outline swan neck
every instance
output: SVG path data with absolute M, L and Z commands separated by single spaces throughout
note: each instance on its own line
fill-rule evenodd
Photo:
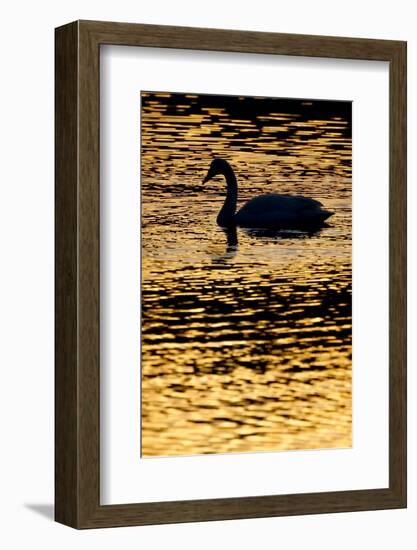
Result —
M 227 186 L 227 191 L 225 201 L 222 208 L 219 213 L 217 218 L 217 222 L 220 226 L 225 227 L 229 227 L 234 225 L 234 218 L 237 204 L 238 192 L 237 180 L 232 168 L 229 165 L 225 168 L 223 173 L 225 177 Z
M 223 173 L 225 177 L 227 185 L 228 190 L 232 190 L 236 192 L 237 195 L 237 180 L 233 170 L 230 165 L 227 164 L 227 165 L 224 169 Z

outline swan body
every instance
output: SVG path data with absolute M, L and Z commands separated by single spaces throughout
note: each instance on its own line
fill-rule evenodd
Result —
M 324 209 L 322 204 L 316 200 L 301 196 L 296 196 L 273 194 L 267 194 L 259 196 L 249 201 L 236 213 L 238 191 L 237 180 L 232 168 L 227 161 L 218 158 L 213 160 L 203 184 L 215 176 L 221 174 L 226 178 L 227 192 L 225 201 L 217 217 L 217 224 L 223 227 L 239 226 L 246 228 L 291 229 L 310 229 L 322 225 L 333 213 Z

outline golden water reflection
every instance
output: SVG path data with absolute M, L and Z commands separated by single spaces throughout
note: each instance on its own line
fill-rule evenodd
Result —
M 351 446 L 351 158 L 350 105 L 239 98 L 235 100 L 193 95 L 142 93 L 142 156 L 141 161 L 142 217 L 142 456 L 150 456 L 346 447 Z M 269 192 L 301 194 L 317 199 L 335 213 L 328 226 L 314 234 L 244 231 L 226 233 L 214 223 L 224 198 L 224 184 L 219 177 L 204 186 L 200 185 L 213 156 L 223 156 L 232 164 L 239 179 L 239 204 L 257 195 Z

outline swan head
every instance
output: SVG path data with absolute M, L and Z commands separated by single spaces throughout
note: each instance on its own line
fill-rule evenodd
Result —
M 225 174 L 225 173 L 229 168 L 230 170 L 230 164 L 229 166 L 228 162 L 221 158 L 215 158 L 211 163 L 210 167 L 206 176 L 203 181 L 203 183 L 205 183 L 212 179 L 214 177 L 221 174 Z

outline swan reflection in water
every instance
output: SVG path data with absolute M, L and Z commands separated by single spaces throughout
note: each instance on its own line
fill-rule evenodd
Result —
M 303 239 L 310 238 L 317 235 L 325 228 L 330 226 L 324 223 L 317 227 L 304 230 L 288 230 L 253 228 L 239 228 L 243 233 L 251 238 L 268 241 L 275 241 L 277 242 L 288 239 Z M 217 264 L 221 266 L 231 265 L 234 258 L 235 258 L 239 248 L 238 228 L 235 225 L 227 228 L 220 228 L 226 238 L 226 247 L 223 253 L 211 254 L 213 264 Z

